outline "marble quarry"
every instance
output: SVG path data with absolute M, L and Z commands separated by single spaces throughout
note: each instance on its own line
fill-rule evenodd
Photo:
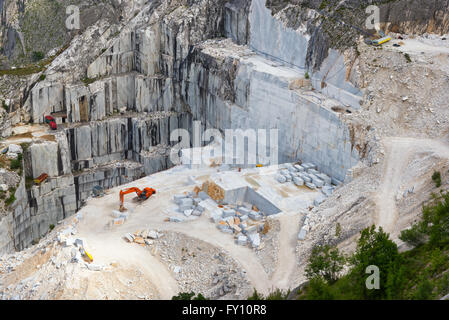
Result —
M 170 141 L 170 132 L 181 127 L 191 132 L 193 121 L 201 121 L 202 129 L 279 129 L 279 159 L 281 163 L 298 161 L 313 162 L 319 171 L 339 181 L 345 181 L 348 170 L 358 162 L 360 157 L 351 140 L 350 130 L 341 119 L 337 109 L 358 110 L 362 94 L 348 79 L 346 57 L 331 49 L 318 70 L 309 70 L 310 79 L 305 76 L 308 69 L 306 61 L 310 37 L 305 29 L 290 30 L 265 7 L 265 0 L 241 1 L 214 1 L 208 5 L 217 7 L 194 24 L 188 24 L 194 18 L 189 10 L 180 8 L 168 14 L 153 6 L 135 18 L 137 22 L 120 33 L 114 43 L 87 67 L 87 78 L 91 81 L 72 83 L 40 80 L 30 91 L 25 106 L 30 110 L 32 123 L 44 123 L 45 115 L 54 114 L 60 126 L 54 140 L 32 144 L 24 155 L 25 168 L 12 213 L 0 221 L 0 251 L 21 250 L 46 233 L 49 225 L 74 214 L 80 209 L 95 185 L 111 188 L 174 166 L 169 157 L 170 148 L 176 142 Z M 42 185 L 26 188 L 25 178 L 35 178 L 45 172 L 50 176 L 50 180 Z M 321 86 L 325 74 L 326 86 Z M 199 6 L 196 10 L 208 10 Z

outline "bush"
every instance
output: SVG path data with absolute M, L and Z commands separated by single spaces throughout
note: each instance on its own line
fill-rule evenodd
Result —
M 50 224 L 49 228 L 51 232 L 55 227 L 55 225 L 54 224 Z
M 308 295 L 308 299 L 313 300 L 332 300 L 335 298 L 331 291 L 331 289 L 330 285 L 325 282 L 321 277 L 316 277 L 312 279 L 311 279 L 308 286 L 308 292 L 307 290 Z
M 8 112 L 9 112 L 9 108 L 5 101 L 3 99 L 2 104 L 2 106 L 5 111 Z
M 45 56 L 43 52 L 38 51 L 34 51 L 33 53 L 32 51 L 32 60 L 35 62 L 42 60 Z
M 249 299 L 246 300 L 264 300 L 264 299 L 263 295 L 258 293 L 256 289 L 254 289 L 253 295 L 247 298 Z
M 449 293 L 449 274 L 445 274 L 441 279 L 438 285 L 438 288 L 439 294 L 443 296 Z
M 341 227 L 340 223 L 337 223 L 336 226 L 335 236 L 338 238 L 340 237 L 341 233 Z
M 193 292 L 188 293 L 186 292 L 182 292 L 184 293 L 180 293 L 176 296 L 174 296 L 173 295 L 172 300 L 207 300 L 200 292 L 195 298 L 195 293 Z
M 24 153 L 25 152 L 26 152 L 31 144 L 29 143 L 21 143 L 20 145 L 22 148 Z
M 407 62 L 408 63 L 412 62 L 412 61 L 409 54 L 408 53 L 404 53 L 405 58 Z
M 272 292 L 266 297 L 266 300 L 287 300 L 287 299 L 290 294 L 290 290 L 284 291 L 280 289 L 277 289 Z
M 441 186 L 441 173 L 439 171 L 435 171 L 432 176 L 432 179 L 435 184 L 437 188 Z
M 15 194 L 16 189 L 15 188 L 11 188 L 9 191 L 10 195 L 8 199 L 5 200 L 5 202 L 6 206 L 10 206 L 11 205 L 16 201 Z
M 305 74 L 305 79 L 310 79 L 309 73 L 307 71 Z
M 39 81 L 42 81 L 46 79 L 46 75 L 45 74 L 41 74 L 39 78 Z
M 13 159 L 10 164 L 10 168 L 11 170 L 15 170 L 20 169 L 22 164 L 21 161 L 22 160 L 17 159 Z

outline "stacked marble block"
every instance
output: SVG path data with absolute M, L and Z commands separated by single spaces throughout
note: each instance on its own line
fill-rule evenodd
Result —
M 236 244 L 245 246 L 249 244 L 253 248 L 258 248 L 260 245 L 260 235 L 259 233 L 263 231 L 265 226 L 264 220 L 265 216 L 262 212 L 254 210 L 252 204 L 244 202 L 242 205 L 227 205 L 220 208 L 211 213 L 211 219 L 216 225 L 219 230 L 225 233 L 233 234 L 235 237 Z
M 210 197 L 204 192 L 202 191 L 197 194 L 195 192 L 191 192 L 187 194 L 180 194 L 174 196 L 174 201 L 178 206 L 178 211 L 183 214 L 187 217 L 196 216 L 200 217 L 204 213 L 205 209 L 204 205 L 200 203 Z
M 305 163 L 301 165 L 297 164 L 295 165 L 287 163 L 279 172 L 276 176 L 276 180 L 280 183 L 293 182 L 297 186 L 306 186 L 312 190 L 321 189 L 322 194 L 315 199 L 314 204 L 317 205 L 321 204 L 326 198 L 332 194 L 335 188 L 332 184 L 332 179 L 327 175 L 316 170 L 318 168 L 312 163 Z

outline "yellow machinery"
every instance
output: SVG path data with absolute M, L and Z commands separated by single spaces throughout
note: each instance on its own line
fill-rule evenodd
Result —
M 392 38 L 388 36 L 385 36 L 379 39 L 372 40 L 372 44 L 375 45 L 380 45 L 387 42 L 391 41 Z

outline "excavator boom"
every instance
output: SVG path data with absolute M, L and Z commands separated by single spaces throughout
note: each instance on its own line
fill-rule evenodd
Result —
M 133 187 L 120 191 L 120 211 L 126 211 L 126 209 L 124 206 L 124 195 L 132 193 L 136 193 L 140 201 L 141 200 L 146 200 L 154 194 L 156 193 L 156 190 L 152 188 L 145 188 L 144 190 L 140 190 L 140 189 L 136 187 Z

